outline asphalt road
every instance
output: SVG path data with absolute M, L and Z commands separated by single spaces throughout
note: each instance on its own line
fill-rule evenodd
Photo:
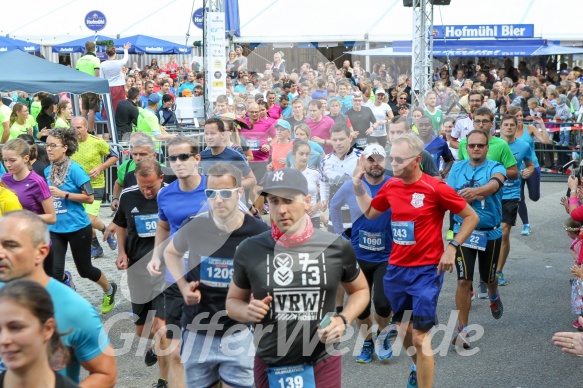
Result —
M 562 227 L 566 214 L 559 204 L 559 199 L 565 192 L 565 183 L 542 183 L 542 198 L 537 202 L 528 202 L 533 233 L 528 237 L 520 236 L 521 222 L 513 229 L 511 237 L 511 252 L 504 272 L 509 284 L 500 290 L 504 305 L 504 315 L 499 321 L 492 318 L 487 300 L 476 300 L 472 306 L 469 323 L 478 325 L 477 329 L 483 335 L 474 335 L 472 354 L 461 355 L 449 345 L 452 331 L 455 326 L 455 307 L 454 296 L 456 283 L 455 274 L 447 274 L 440 298 L 438 311 L 440 323 L 449 327 L 437 333 L 433 338 L 434 349 L 440 347 L 435 359 L 435 387 L 583 387 L 583 359 L 564 354 L 549 341 L 555 331 L 572 331 L 571 324 L 576 317 L 570 313 L 570 280 L 569 267 L 573 264 L 569 249 L 570 241 Z M 157 366 L 147 368 L 142 361 L 146 345 L 133 335 L 134 328 L 129 316 L 130 305 L 127 299 L 120 297 L 116 309 L 103 319 L 113 344 L 119 355 L 117 359 L 119 379 L 118 387 L 148 387 L 157 380 Z M 353 354 L 358 354 L 362 340 L 354 337 L 342 345 L 350 350 L 343 358 L 343 387 L 405 387 L 409 372 L 410 358 L 403 352 L 383 362 L 376 360 L 364 365 L 355 363 Z M 72 260 L 68 257 L 67 268 L 72 270 L 79 292 L 95 306 L 99 306 L 101 293 L 97 286 L 77 277 Z M 105 246 L 106 256 L 93 261 L 112 279 L 122 283 L 121 274 L 114 265 L 116 255 Z M 111 212 L 102 208 L 102 219 L 109 221 Z

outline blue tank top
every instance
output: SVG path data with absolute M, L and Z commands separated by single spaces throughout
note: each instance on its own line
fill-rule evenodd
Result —
M 534 140 L 533 138 L 528 131 L 528 126 L 524 125 L 523 135 L 519 138 L 529 144 L 531 148 L 531 159 L 535 168 L 539 168 L 539 162 L 536 155 L 535 150 Z

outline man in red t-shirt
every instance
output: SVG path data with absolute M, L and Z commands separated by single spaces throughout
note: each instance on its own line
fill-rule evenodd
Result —
M 480 219 L 473 209 L 451 188 L 443 182 L 425 174 L 420 170 L 421 154 L 424 148 L 423 142 L 414 134 L 405 134 L 394 139 L 389 158 L 396 178 L 388 181 L 372 200 L 362 185 L 362 177 L 364 173 L 365 159 L 362 155 L 353 175 L 354 190 L 360 209 L 367 218 L 374 218 L 391 208 L 392 212 L 391 225 L 393 236 L 393 247 L 384 281 L 384 288 L 394 312 L 393 319 L 399 327 L 399 336 L 407 350 L 414 345 L 415 351 L 412 357 L 414 363 L 409 379 L 412 386 L 416 381 L 419 387 L 433 387 L 434 361 L 429 331 L 437 322 L 437 302 L 442 285 L 444 271 L 453 271 L 456 248 L 468 238 Z M 448 210 L 464 219 L 459 232 L 444 251 L 442 229 L 444 214 Z M 412 315 L 404 317 L 406 311 Z

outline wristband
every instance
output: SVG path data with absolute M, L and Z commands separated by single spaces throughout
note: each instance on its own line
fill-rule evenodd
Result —
M 113 200 L 111 201 L 115 200 L 119 200 L 119 198 L 115 197 L 111 199 Z
M 342 314 L 337 313 L 333 316 L 338 317 L 340 317 L 343 321 L 345 326 L 348 326 L 348 319 Z
M 67 191 L 64 198 L 67 200 L 69 197 L 70 193 L 68 192 Z
M 579 205 L 578 200 L 576 197 L 570 197 L 568 201 L 568 204 L 571 205 Z

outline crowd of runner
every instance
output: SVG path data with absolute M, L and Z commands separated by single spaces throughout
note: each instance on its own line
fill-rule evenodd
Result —
M 98 313 L 75 290 L 74 276 L 90 279 L 103 289 L 102 315 L 114 310 L 118 285 L 91 262 L 104 254 L 100 240 L 117 253 L 116 268 L 127 272 L 135 334 L 152 342 L 143 358 L 147 366 L 159 365 L 158 387 L 322 387 L 340 387 L 342 380 L 342 356 L 335 347 L 353 321 L 363 341 L 356 363 L 390 359 L 396 345 L 412 348 L 408 387 L 433 387 L 434 367 L 430 330 L 437 324 L 437 310 L 445 272 L 457 271 L 456 307 L 459 311 L 458 329 L 450 344 L 461 352 L 472 349 L 470 307 L 475 298 L 473 276 L 478 266 L 477 298 L 487 299 L 493 320 L 504 317 L 502 286 L 512 285 L 503 273 L 510 251 L 510 232 L 520 214 L 524 236 L 538 232 L 529 225 L 524 188 L 533 202 L 539 200 L 541 165 L 535 142 L 557 150 L 574 148 L 581 139 L 561 123 L 582 121 L 580 69 L 562 70 L 556 83 L 550 70 L 546 77 L 531 75 L 523 63 L 515 70 L 509 62 L 496 69 L 459 68 L 450 79 L 448 70 L 437 69 L 434 88 L 422 96 L 423 106 L 413 106 L 410 80 L 405 74 L 394 77 L 379 63 L 369 73 L 357 63 L 302 65 L 300 69 L 289 69 L 279 51 L 264 73 L 250 72 L 241 47 L 229 53 L 227 94 L 217 98 L 213 117 L 204 122 L 204 144 L 169 130 L 178 123 L 172 109 L 175 99 L 202 95 L 205 75 L 193 72 L 187 64 L 153 62 L 145 69 L 127 65 L 127 48 L 122 60 L 111 49 L 103 64 L 94 56 L 95 45 L 88 41 L 87 52 L 77 63 L 77 70 L 109 79 L 119 139 L 128 139 L 131 158 L 120 164 L 118 152 L 95 132 L 95 122 L 101 110 L 99 96 L 87 92 L 82 99 L 82 115 L 72 117 L 71 101 L 39 92 L 33 100 L 15 92 L 22 101 L 0 103 L 2 155 L 0 197 L 0 281 L 8 284 L 0 290 L 0 310 L 16 314 L 12 322 L 0 313 L 0 382 L 35 386 L 40 369 L 55 386 L 79 385 L 81 367 L 88 371 L 83 387 L 114 387 L 117 377 L 115 358 Z M 118 164 L 111 200 L 114 219 L 108 226 L 99 217 L 106 186 L 104 171 Z M 583 338 L 558 332 L 555 343 L 574 353 L 583 348 Z M 16 333 L 15 325 L 25 326 L 39 340 L 33 353 Z M 565 205 L 576 221 L 577 187 Z M 558 152 L 549 162 L 563 164 L 566 153 Z M 443 219 L 450 224 L 446 235 L 442 234 Z M 73 262 L 64 261 L 69 245 Z M 54 377 L 50 368 L 71 380 Z

